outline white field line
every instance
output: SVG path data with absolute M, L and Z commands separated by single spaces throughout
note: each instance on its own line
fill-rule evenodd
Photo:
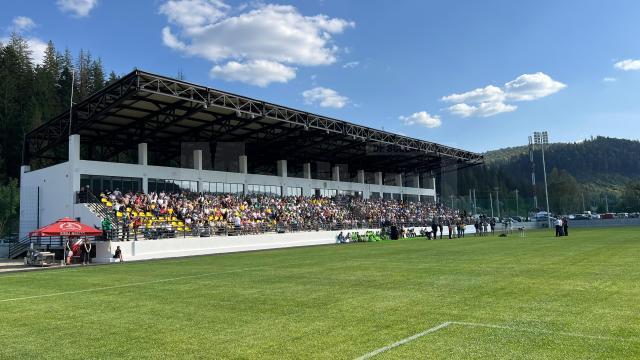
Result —
M 366 360 L 376 356 L 382 353 L 403 345 L 429 334 L 448 327 L 452 325 L 458 325 L 472 327 L 480 327 L 532 333 L 556 335 L 582 338 L 602 340 L 610 340 L 623 341 L 640 342 L 640 339 L 612 337 L 566 332 L 560 332 L 545 330 L 533 329 L 492 324 L 477 323 L 454 321 L 448 321 L 439 325 L 393 343 L 368 353 L 357 358 L 356 360 Z
M 534 329 L 501 325 L 492 324 L 476 323 L 464 322 L 452 321 L 451 324 L 467 326 L 474 327 L 479 327 L 499 329 L 514 331 L 519 332 L 526 332 L 542 334 L 558 335 L 563 336 L 585 338 L 589 339 L 604 340 L 628 341 L 635 342 L 639 342 L 640 339 L 627 338 L 613 337 L 594 335 L 582 334 L 578 333 L 566 332 L 561 332 L 539 329 Z
M 366 360 L 392 349 L 405 344 L 429 334 L 450 326 L 453 323 L 449 322 L 446 322 L 439 325 L 398 341 L 368 353 L 362 356 L 357 358 L 356 360 Z
M 62 292 L 37 295 L 4 299 L 0 299 L 0 303 L 43 298 L 74 294 L 122 288 L 137 286 L 167 282 L 195 278 L 217 275 L 240 272 L 273 268 L 273 266 L 265 266 L 261 267 L 245 268 L 226 271 L 206 273 L 170 278 L 132 283 L 110 286 Z

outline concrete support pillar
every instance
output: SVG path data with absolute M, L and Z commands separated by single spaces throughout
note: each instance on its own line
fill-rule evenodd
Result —
M 74 134 L 69 136 L 69 147 L 68 152 L 69 158 L 69 162 L 75 162 L 79 160 L 80 160 L 80 135 L 78 134 Z
M 396 175 L 395 173 L 395 178 L 394 183 L 395 181 L 395 186 L 399 186 L 401 187 L 403 186 L 402 175 L 401 173 L 397 173 Z
M 432 184 L 432 188 L 435 192 L 436 186 L 436 179 L 434 176 L 433 178 L 431 178 Z
M 311 164 L 309 163 L 304 163 L 303 166 L 303 178 L 306 179 L 311 179 Z
M 340 181 L 340 171 L 339 166 L 333 166 L 332 169 L 332 180 L 335 181 Z
M 139 143 L 138 146 L 138 164 L 141 165 L 148 165 L 148 144 L 146 143 Z
M 193 164 L 194 170 L 202 170 L 203 168 L 203 154 L 202 150 L 198 149 L 193 151 Z
M 243 174 L 247 174 L 248 173 L 247 156 L 245 155 L 240 155 L 239 158 L 239 172 Z
M 74 219 L 75 217 L 75 208 L 74 206 L 76 198 L 76 194 L 80 189 L 80 176 L 78 168 L 80 157 L 80 134 L 73 134 L 69 136 L 68 147 L 69 181 L 69 187 L 70 185 L 68 202 L 65 206 L 65 211 L 71 214 Z
M 282 177 L 287 177 L 287 160 L 278 160 L 277 163 L 277 176 Z
M 358 170 L 357 173 L 357 182 L 361 184 L 364 184 L 365 182 L 365 171 L 363 170 Z
M 146 194 L 150 193 L 149 192 L 148 185 L 148 176 L 145 174 L 143 174 L 142 183 L 142 191 Z
M 383 173 L 381 172 L 376 172 L 375 175 L 375 184 L 378 185 L 382 186 L 383 184 Z

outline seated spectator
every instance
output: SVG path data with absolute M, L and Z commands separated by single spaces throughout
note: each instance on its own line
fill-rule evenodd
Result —
M 122 250 L 121 250 L 120 246 L 117 246 L 117 247 L 114 254 L 113 258 L 115 259 L 119 259 L 120 262 L 123 262 Z

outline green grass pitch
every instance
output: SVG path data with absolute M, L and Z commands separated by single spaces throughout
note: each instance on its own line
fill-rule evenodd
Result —
M 430 241 L 419 239 L 263 251 L 0 275 L 0 359 L 109 359 L 202 359 L 207 358 L 259 359 L 354 359 L 446 322 L 470 322 L 480 326 L 453 324 L 376 355 L 373 359 L 640 359 L 640 228 L 602 229 L 572 230 L 570 237 L 554 238 L 550 232 L 529 232 L 526 238 L 512 236 Z

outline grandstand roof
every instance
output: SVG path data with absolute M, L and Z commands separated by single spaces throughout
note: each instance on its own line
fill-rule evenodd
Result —
M 335 164 L 350 164 L 369 171 L 434 171 L 451 166 L 458 168 L 481 164 L 484 158 L 479 154 L 306 112 L 142 71 L 135 70 L 75 105 L 70 116 L 69 110 L 28 133 L 25 138 L 23 164 L 41 164 L 64 161 L 69 134 L 80 134 L 83 147 L 83 155 L 95 160 L 114 161 L 120 154 L 135 151 L 138 143 L 147 142 L 150 152 L 161 154 L 155 166 L 180 157 L 181 145 L 187 142 L 239 142 L 246 145 L 246 155 L 253 160 L 268 162 L 284 159 L 296 162 L 325 161 Z

